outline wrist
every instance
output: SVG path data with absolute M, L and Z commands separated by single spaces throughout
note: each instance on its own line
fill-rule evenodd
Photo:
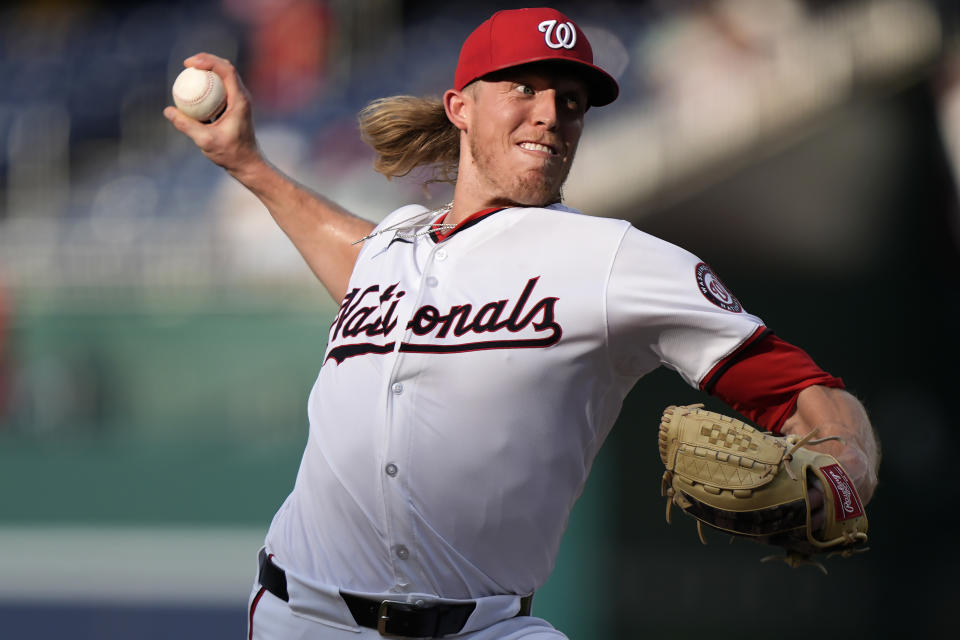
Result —
M 264 183 L 276 174 L 276 169 L 267 161 L 257 147 L 239 162 L 229 167 L 225 167 L 229 175 L 252 191 L 256 192 L 262 190 Z
M 877 474 L 866 453 L 854 447 L 848 447 L 841 455 L 835 456 L 855 486 L 864 504 L 870 501 L 875 490 L 878 480 Z

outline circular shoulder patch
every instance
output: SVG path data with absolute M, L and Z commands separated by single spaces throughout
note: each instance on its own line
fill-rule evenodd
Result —
M 706 263 L 701 262 L 696 265 L 696 277 L 699 288 L 702 294 L 713 304 L 725 310 L 735 313 L 741 313 L 743 309 L 740 303 L 726 287 Z

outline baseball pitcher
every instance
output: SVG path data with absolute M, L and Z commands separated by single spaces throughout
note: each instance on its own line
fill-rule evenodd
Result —
M 557 639 L 566 637 L 531 612 L 531 598 L 550 573 L 572 507 L 631 387 L 661 364 L 676 371 L 689 384 L 721 399 L 771 434 L 692 408 L 671 408 L 660 434 L 667 499 L 703 523 L 785 547 L 795 562 L 816 553 L 827 524 L 835 528 L 834 491 L 824 481 L 832 464 L 849 482 L 840 498 L 866 505 L 877 483 L 878 446 L 863 408 L 835 378 L 749 313 L 704 261 L 623 221 L 591 217 L 562 204 L 561 189 L 576 154 L 588 109 L 612 103 L 620 91 L 614 78 L 594 64 L 590 42 L 574 20 L 551 8 L 498 11 L 463 42 L 451 88 L 438 101 L 402 96 L 375 101 L 360 114 L 361 134 L 377 153 L 376 168 L 387 176 L 401 176 L 418 166 L 434 166 L 439 177 L 455 180 L 454 201 L 438 210 L 402 205 L 375 226 L 283 176 L 262 155 L 255 140 L 250 97 L 230 62 L 200 53 L 184 63 L 222 76 L 228 108 L 213 124 L 200 123 L 169 106 L 164 115 L 212 160 L 257 195 L 340 306 L 309 402 L 309 436 L 295 485 L 268 529 L 250 602 L 249 637 L 265 640 L 304 638 L 452 637 L 474 640 Z M 840 515 L 842 548 L 860 545 L 866 527 Z M 797 450 L 811 447 L 822 455 L 800 465 Z M 773 487 L 788 498 L 756 505 Z M 728 495 L 742 502 L 710 504 L 711 495 Z

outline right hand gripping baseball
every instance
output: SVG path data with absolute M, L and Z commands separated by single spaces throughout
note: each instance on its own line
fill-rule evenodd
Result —
M 803 444 L 819 442 L 793 436 L 779 437 L 760 431 L 738 420 L 702 409 L 702 405 L 669 407 L 664 411 L 659 432 L 659 451 L 666 468 L 662 482 L 662 494 L 667 497 L 667 519 L 669 523 L 671 506 L 676 505 L 701 523 L 732 534 L 783 547 L 788 553 L 782 557 L 789 565 L 814 564 L 825 570 L 813 557 L 822 553 L 838 553 L 844 557 L 861 550 L 867 538 L 867 520 L 862 503 L 853 485 L 835 458 L 805 448 Z
M 177 129 L 189 137 L 211 161 L 237 176 L 264 161 L 257 144 L 254 129 L 250 94 L 244 86 L 234 66 L 227 60 L 208 53 L 199 53 L 184 60 L 184 66 L 213 71 L 223 79 L 227 97 L 227 106 L 221 117 L 211 124 L 203 124 L 187 116 L 171 105 L 164 109 L 164 115 Z

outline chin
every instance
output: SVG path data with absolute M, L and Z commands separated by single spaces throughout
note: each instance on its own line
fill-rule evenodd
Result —
M 512 195 L 511 201 L 522 206 L 545 206 L 560 201 L 561 194 L 559 185 L 547 184 L 540 180 L 533 184 L 526 182 L 518 187 Z
M 505 200 L 514 206 L 531 207 L 544 207 L 560 200 L 559 194 L 555 194 L 547 196 L 535 196 L 526 194 L 522 196 L 507 198 Z

